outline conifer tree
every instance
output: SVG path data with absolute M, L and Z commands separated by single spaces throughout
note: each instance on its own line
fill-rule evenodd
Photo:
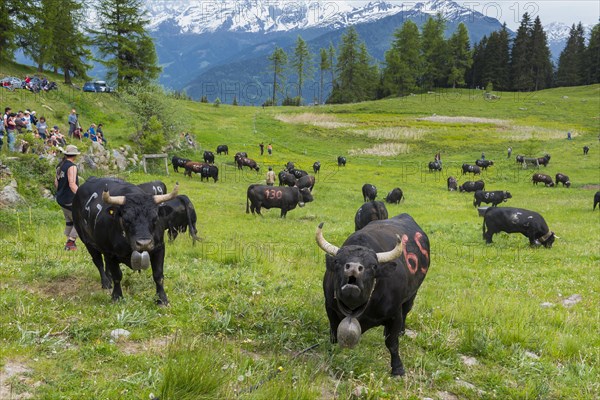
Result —
M 26 34 L 28 43 L 23 52 L 30 57 L 37 65 L 38 72 L 43 72 L 45 65 L 50 63 L 55 57 L 56 46 L 55 42 L 56 30 L 62 28 L 63 21 L 62 18 L 63 9 L 61 0 L 40 0 L 30 12 L 35 20 L 31 28 Z
M 586 51 L 583 25 L 582 27 L 581 21 L 576 27 L 574 23 L 570 30 L 569 37 L 565 46 L 560 55 L 559 60 L 556 81 L 556 86 L 571 86 L 582 85 L 587 81 L 586 76 L 585 55 Z
M 330 67 L 331 77 L 331 85 L 333 86 L 335 79 L 335 73 L 334 66 L 336 62 L 336 50 L 332 42 L 331 44 L 331 41 L 328 50 L 328 54 Z
M 324 77 L 325 71 L 332 69 L 332 65 L 329 58 L 327 49 L 322 48 L 320 51 L 320 59 L 319 68 L 320 72 L 319 95 L 319 104 L 323 104 L 324 82 Z
M 532 26 L 529 14 L 525 13 L 523 16 L 511 49 L 511 73 L 512 89 L 518 91 L 527 91 L 532 89 L 532 83 L 534 80 L 532 66 L 530 60 L 531 54 L 530 52 L 532 47 L 531 42 L 531 38 Z
M 101 56 L 105 58 L 102 63 L 107 66 L 109 79 L 119 85 L 134 82 L 146 82 L 154 80 L 159 76 L 161 69 L 157 63 L 157 57 L 154 42 L 147 32 L 146 27 L 149 21 L 145 17 L 142 0 L 100 0 L 98 9 L 99 29 L 91 31 L 94 36 L 94 41 L 99 50 Z
M 381 92 L 383 96 L 394 95 L 401 96 L 416 90 L 420 76 L 420 69 L 422 61 L 420 51 L 421 46 L 420 35 L 417 25 L 413 22 L 409 20 L 404 23 L 402 27 L 396 30 L 391 47 L 385 54 L 385 67 L 383 71 L 382 84 Z
M 290 61 L 291 67 L 297 75 L 298 83 L 298 95 L 300 103 L 302 103 L 302 88 L 306 79 L 310 77 L 314 72 L 314 68 L 312 61 L 313 56 L 310 52 L 308 46 L 301 36 L 298 36 L 295 48 Z
M 477 87 L 486 86 L 483 82 L 483 78 L 484 74 L 487 69 L 487 59 L 485 54 L 487 47 L 488 38 L 484 35 L 478 43 L 474 45 L 473 50 L 473 62 L 467 73 L 468 77 L 467 81 L 470 87 Z
M 28 11 L 32 9 L 32 5 L 30 0 L 2 0 L 0 3 L 0 65 L 5 62 L 14 60 L 14 53 L 18 46 L 23 36 L 25 36 L 29 28 L 31 21 Z
M 585 54 L 586 84 L 591 84 L 600 83 L 600 22 L 593 27 Z
M 285 66 L 287 63 L 287 55 L 283 49 L 276 47 L 275 51 L 267 58 L 271 62 L 270 69 L 273 73 L 273 80 L 272 105 L 277 105 L 277 92 L 281 91 L 283 87 L 285 78 L 284 74 L 285 72 Z
M 465 76 L 467 69 L 471 67 L 473 61 L 468 33 L 466 26 L 462 23 L 460 23 L 457 29 L 449 40 L 450 64 L 448 82 L 454 89 L 457 85 L 461 86 L 465 86 Z
M 430 88 L 434 86 L 445 86 L 448 80 L 449 66 L 449 56 L 448 45 L 444 38 L 445 22 L 441 14 L 438 14 L 435 19 L 430 17 L 422 28 L 422 49 L 424 66 L 423 71 L 423 82 L 426 88 Z
M 553 67 L 551 60 L 551 55 L 547 40 L 547 36 L 542 26 L 539 16 L 536 16 L 531 33 L 531 53 L 530 51 L 531 68 L 533 75 L 533 90 L 541 90 L 550 87 L 552 83 Z

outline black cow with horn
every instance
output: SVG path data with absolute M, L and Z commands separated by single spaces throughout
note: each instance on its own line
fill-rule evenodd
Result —
M 413 305 L 417 292 L 427 273 L 430 262 L 430 249 L 428 237 L 409 214 L 401 214 L 390 219 L 371 222 L 363 228 L 350 235 L 340 248 L 324 240 L 322 232 L 323 222 L 319 226 L 316 233 L 316 240 L 319 247 L 327 253 L 325 274 L 323 280 L 325 306 L 330 325 L 330 339 L 332 343 L 338 342 L 343 347 L 352 347 L 357 344 L 362 333 L 374 327 L 384 326 L 385 343 L 391 355 L 391 374 L 397 376 L 404 375 L 405 371 L 398 350 L 398 337 L 404 334 L 406 317 Z
M 163 269 L 165 252 L 164 239 L 164 230 L 159 218 L 159 204 L 177 197 L 177 184 L 171 193 L 162 195 L 152 195 L 145 192 L 142 188 L 118 179 L 92 177 L 79 187 L 73 201 L 73 215 L 74 225 L 100 273 L 103 288 L 110 288 L 113 284 L 112 299 L 116 301 L 123 297 L 121 286 L 122 273 L 119 264 L 124 264 L 135 270 L 147 269 L 151 264 L 154 280 L 156 285 L 157 303 L 163 305 L 169 304 L 163 285 Z
M 543 245 L 547 248 L 551 248 L 556 236 L 554 232 L 550 231 L 546 222 L 542 216 L 538 213 L 533 211 L 517 208 L 504 207 L 500 208 L 491 207 L 486 210 L 484 216 L 483 227 L 483 237 L 487 244 L 492 243 L 492 239 L 493 235 L 500 232 L 513 233 L 521 233 L 529 239 L 530 245 L 535 246 Z
M 377 220 L 384 220 L 388 218 L 388 212 L 384 203 L 379 201 L 373 201 L 364 203 L 357 211 L 355 215 L 355 232 L 361 229 L 372 221 Z

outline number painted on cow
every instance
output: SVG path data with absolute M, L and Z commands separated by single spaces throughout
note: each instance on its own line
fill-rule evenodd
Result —
M 279 190 L 273 189 L 266 189 L 265 192 L 265 198 L 271 200 L 277 199 L 278 200 L 282 198 L 283 196 L 283 192 Z
M 410 273 L 414 275 L 419 269 L 419 257 L 415 253 L 407 251 L 407 244 L 409 240 L 408 236 L 405 233 L 402 238 L 403 253 L 407 267 Z M 424 237 L 421 232 L 416 232 L 413 239 L 418 248 L 422 255 L 426 258 L 427 262 L 425 266 L 421 266 L 420 271 L 424 274 L 426 274 L 428 269 L 429 253 L 427 249 L 423 245 L 421 241 Z

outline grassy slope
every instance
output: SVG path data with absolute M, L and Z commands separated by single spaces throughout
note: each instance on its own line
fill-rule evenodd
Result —
M 170 188 L 177 179 L 196 207 L 202 241 L 194 247 L 185 235 L 167 247 L 165 286 L 172 306 L 158 309 L 152 302 L 153 286 L 149 273 L 124 273 L 125 302 L 111 305 L 108 293 L 100 289 L 97 272 L 85 250 L 64 255 L 60 212 L 51 201 L 30 201 L 35 207 L 0 213 L 0 324 L 0 363 L 25 365 L 32 370 L 24 378 L 11 380 L 15 392 L 33 392 L 37 398 L 146 398 L 168 382 L 165 398 L 348 398 L 359 385 L 369 390 L 364 398 L 434 398 L 445 390 L 467 398 L 593 398 L 599 396 L 598 277 L 599 213 L 591 213 L 592 191 L 583 185 L 599 185 L 598 104 L 600 85 L 590 87 L 548 90 L 520 100 L 509 93 L 493 104 L 462 90 L 459 97 L 430 95 L 337 107 L 254 109 L 181 102 L 180 108 L 201 147 L 214 150 L 218 144 L 229 144 L 232 154 L 218 157 L 221 181 L 204 183 L 172 173 L 166 178 L 157 167 L 150 176 L 135 169 L 120 175 L 134 182 L 162 178 Z M 360 188 L 365 181 L 377 185 L 381 198 L 396 185 L 403 189 L 408 199 L 402 204 L 388 206 L 390 216 L 407 211 L 429 235 L 433 263 L 406 324 L 417 336 L 400 338 L 400 353 L 409 372 L 405 380 L 388 379 L 389 357 L 378 328 L 364 334 L 358 348 L 349 351 L 327 344 L 328 330 L 320 285 L 325 260 L 314 244 L 314 228 L 323 220 L 327 239 L 340 244 L 353 230 L 353 215 L 361 203 Z M 514 197 L 507 205 L 538 210 L 561 238 L 552 250 L 530 249 L 524 236 L 496 235 L 493 245 L 486 246 L 481 239 L 481 223 L 468 194 L 447 193 L 444 179 L 464 162 L 473 162 L 483 152 L 497 164 L 482 176 L 489 189 L 509 189 Z M 315 202 L 289 213 L 287 220 L 278 219 L 278 210 L 267 211 L 264 218 L 244 214 L 246 185 L 263 180 L 263 175 L 233 169 L 233 153 L 246 150 L 264 167 L 271 164 L 277 170 L 290 159 L 307 170 L 317 158 L 324 164 L 315 189 Z M 114 98 L 72 98 L 39 99 L 56 109 L 79 108 L 84 120 L 112 114 L 111 142 L 118 145 L 127 141 L 127 113 Z M 397 139 L 410 145 L 410 153 L 395 157 L 349 156 L 347 168 L 334 167 L 335 157 L 352 149 L 371 147 L 385 141 L 368 136 L 368 131 L 397 128 L 422 134 L 421 139 Z M 545 173 L 566 172 L 574 183 L 571 189 L 533 187 L 529 181 L 532 171 L 523 171 L 504 155 L 509 144 L 514 154 L 553 155 Z M 274 118 L 282 113 L 325 112 L 352 126 L 330 129 L 304 124 L 286 124 Z M 434 123 L 415 119 L 434 114 L 511 119 L 509 126 Z M 426 164 L 440 148 L 445 167 L 444 174 L 428 174 Z M 114 344 L 108 337 L 114 328 L 127 328 L 133 336 Z M 1 99 L 15 108 L 32 105 L 31 95 Z M 572 308 L 562 307 L 561 300 L 577 292 L 584 299 Z M 258 142 L 273 143 L 274 156 L 258 156 Z M 533 140 L 514 140 L 524 132 L 519 126 L 535 126 Z M 461 361 L 463 355 L 477 358 L 478 365 L 470 368 Z M 296 352 L 318 342 L 318 348 L 295 358 Z M 578 133 L 573 142 L 564 140 L 567 129 Z M 587 158 L 581 155 L 584 143 L 592 147 Z M 557 132 L 564 132 L 563 138 L 546 140 Z M 555 303 L 553 308 L 541 308 L 543 302 Z M 200 159 L 201 151 L 187 155 Z

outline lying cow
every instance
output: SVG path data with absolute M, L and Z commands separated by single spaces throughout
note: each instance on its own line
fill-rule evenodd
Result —
M 561 173 L 557 173 L 555 177 L 555 184 L 558 186 L 559 183 L 562 183 L 564 188 L 565 187 L 570 188 L 571 184 L 570 180 L 568 176 Z
M 216 151 L 217 155 L 219 155 L 223 154 L 228 155 L 228 146 L 226 145 L 218 145 Z
M 390 191 L 386 197 L 386 202 L 389 203 L 393 203 L 397 204 L 404 198 L 402 190 L 399 188 L 395 188 Z
M 370 184 L 364 184 L 362 187 L 362 192 L 364 200 L 364 202 L 370 201 L 374 201 L 377 196 L 377 189 L 374 185 Z
M 404 334 L 406 317 L 413 305 L 417 292 L 427 273 L 430 261 L 430 250 L 428 237 L 409 214 L 401 214 L 390 219 L 372 222 L 349 236 L 340 249 L 323 238 L 321 222 L 316 233 L 316 240 L 319 247 L 326 253 L 326 269 L 323 280 L 325 306 L 330 326 L 330 339 L 333 344 L 339 341 L 341 346 L 352 347 L 358 342 L 361 333 L 378 326 L 384 325 L 385 344 L 391 354 L 391 374 L 397 376 L 404 375 L 405 371 L 398 350 L 398 337 Z
M 261 215 L 261 208 L 281 208 L 281 218 L 285 218 L 288 211 L 292 210 L 298 206 L 303 207 L 305 203 L 313 201 L 313 197 L 308 189 L 300 189 L 296 187 L 277 187 L 262 185 L 253 185 L 248 186 L 247 193 L 247 202 L 246 213 L 256 213 Z
M 437 171 L 441 171 L 442 169 L 442 164 L 438 161 L 431 161 L 433 162 L 429 162 L 428 167 L 429 168 L 429 172 Z
M 361 229 L 365 226 L 372 221 L 379 220 L 384 220 L 388 218 L 388 212 L 386 208 L 384 203 L 379 201 L 372 201 L 363 204 L 357 211 L 355 215 L 355 232 Z
M 91 256 L 94 263 L 99 271 L 103 288 L 109 288 L 113 285 L 112 298 L 115 302 L 123 297 L 121 286 L 122 274 L 119 264 L 124 264 L 135 270 L 146 269 L 151 264 L 155 283 L 158 304 L 167 305 L 168 301 L 163 285 L 163 269 L 165 252 L 163 227 L 159 218 L 161 214 L 159 204 L 177 197 L 177 185 L 170 194 L 160 195 L 150 195 L 137 186 L 118 179 L 92 177 L 79 187 L 73 201 L 73 219 L 75 228 Z
M 337 159 L 337 161 L 338 167 L 342 166 L 346 166 L 346 157 L 342 156 L 338 156 Z
M 449 176 L 447 180 L 447 185 L 448 191 L 457 191 L 458 189 L 457 185 L 458 186 L 456 178 L 452 176 Z
M 173 168 L 175 172 L 178 172 L 178 168 L 181 167 L 185 167 L 185 164 L 191 160 L 183 158 L 182 158 L 175 156 L 173 156 L 171 161 L 172 161 Z
M 537 186 L 538 183 L 544 183 L 546 187 L 552 187 L 555 185 L 553 181 L 551 176 L 544 174 L 540 173 L 536 173 L 532 176 L 532 180 L 533 184 Z
M 476 166 L 477 166 L 484 170 L 487 170 L 488 167 L 494 165 L 493 161 L 491 160 L 478 159 L 477 161 L 476 159 Z
M 481 170 L 479 166 L 467 164 L 466 163 L 462 165 L 462 173 L 463 175 L 467 173 L 472 173 L 475 175 L 477 175 L 481 173 Z
M 548 248 L 551 248 L 555 238 L 554 232 L 550 231 L 543 217 L 536 212 L 518 208 L 503 207 L 501 208 L 488 208 L 484 214 L 483 229 L 483 237 L 489 245 L 492 241 L 492 236 L 497 233 L 501 232 L 512 233 L 521 233 L 529 239 L 531 245 L 536 246 L 543 245 Z
M 595 193 L 594 198 L 593 210 L 594 212 L 596 207 L 600 202 L 600 191 L 599 191 Z M 600 206 L 599 209 L 600 211 Z
M 478 190 L 474 193 L 474 197 L 473 206 L 479 207 L 483 201 L 483 203 L 491 203 L 492 207 L 496 207 L 499 203 L 505 202 L 513 196 L 509 192 L 505 191 L 488 191 Z
M 178 195 L 178 196 L 159 205 L 159 215 L 164 228 L 167 232 L 170 241 L 175 240 L 179 233 L 189 231 L 190 236 L 194 242 L 200 240 L 197 235 L 197 231 L 196 227 L 197 217 L 194 206 L 188 197 L 184 195 Z
M 484 181 L 480 180 L 478 181 L 467 181 L 463 183 L 463 184 L 459 186 L 459 191 L 462 192 L 474 192 L 478 190 L 484 190 L 485 186 L 485 185 Z

